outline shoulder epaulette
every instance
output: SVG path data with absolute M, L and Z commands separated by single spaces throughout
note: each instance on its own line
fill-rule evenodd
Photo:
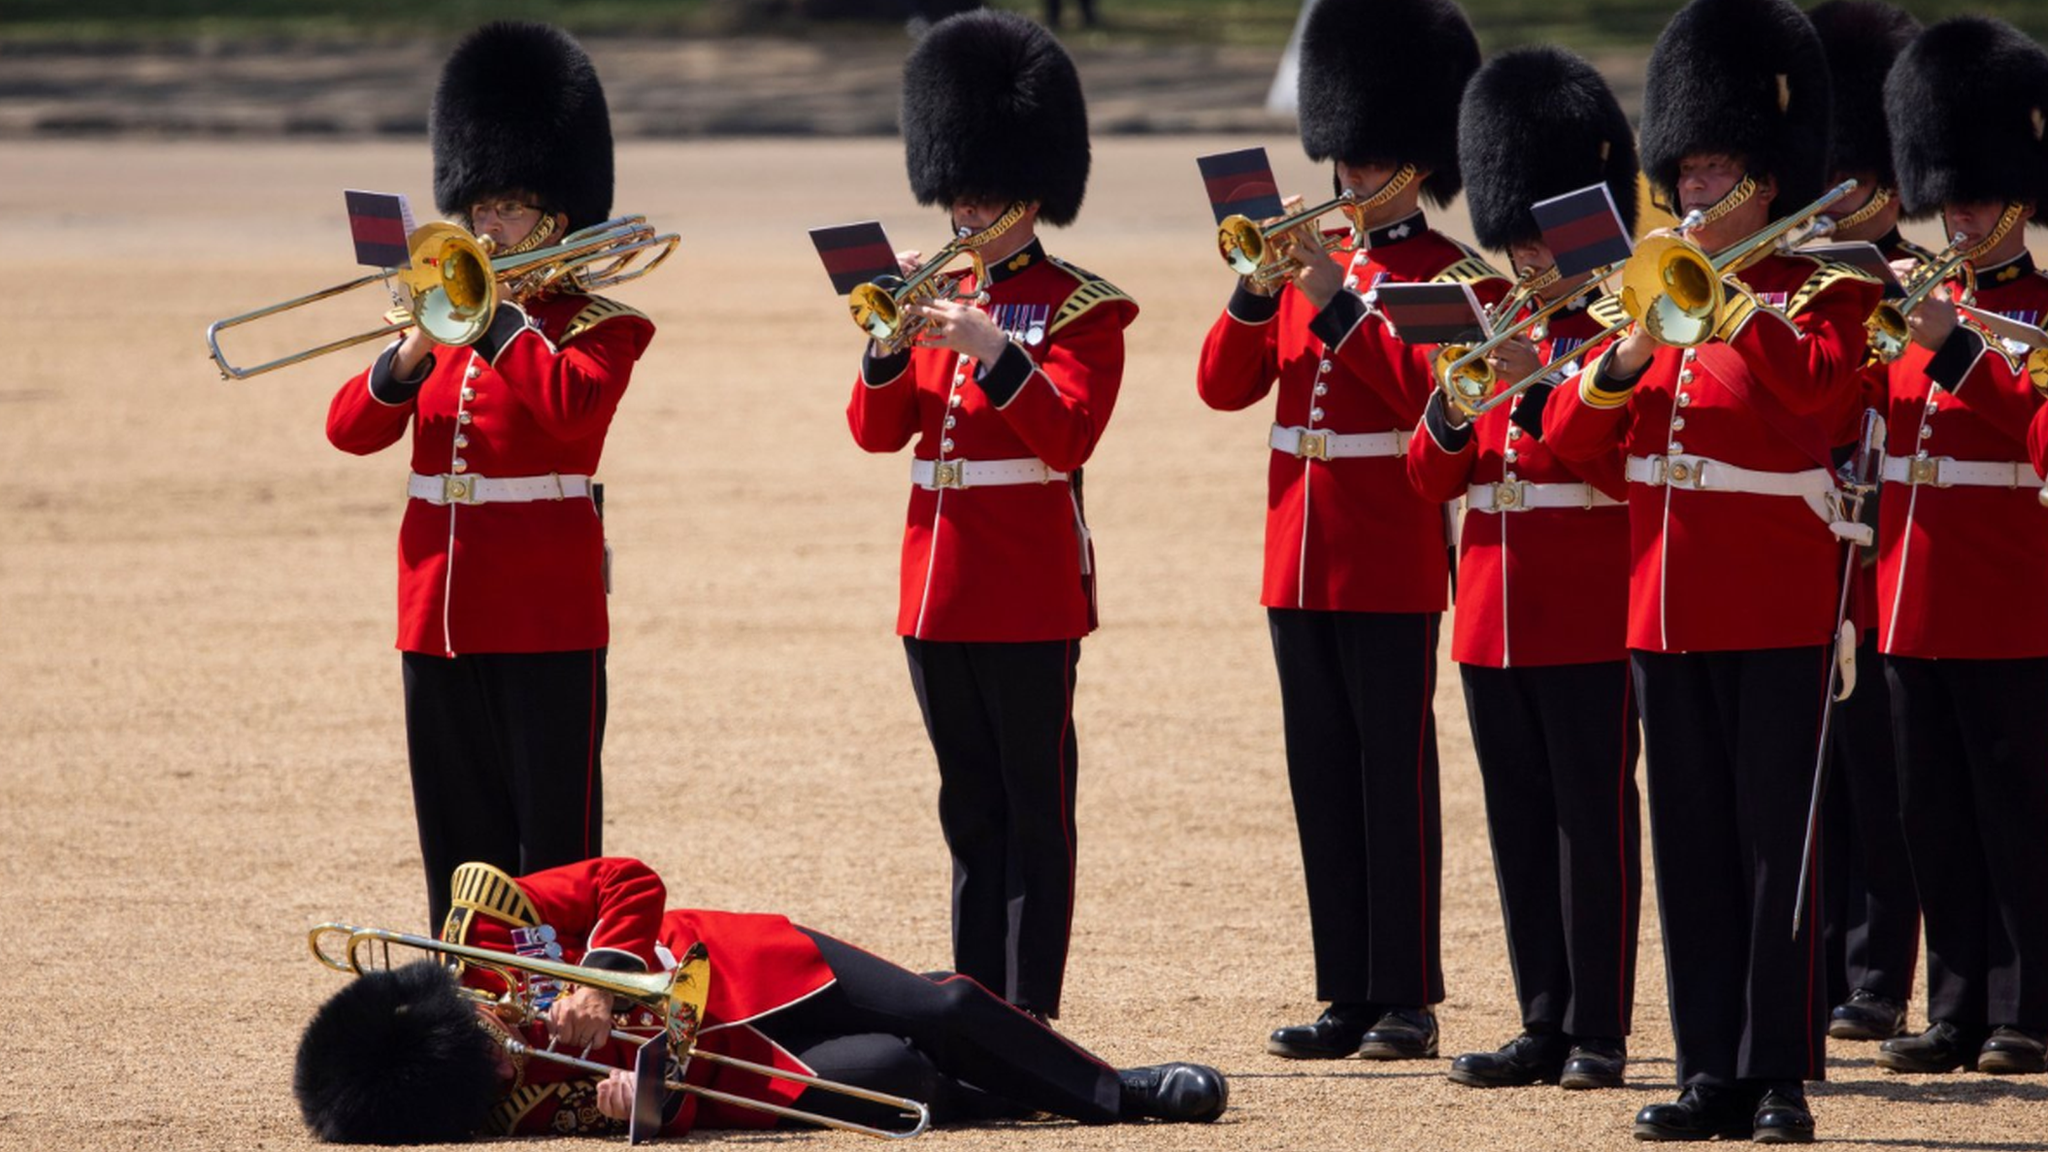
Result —
M 1621 302 L 1620 295 L 1616 293 L 1601 296 L 1588 306 L 1588 315 L 1604 328 L 1627 324 L 1632 320 Z
M 1850 264 L 1805 257 L 1812 260 L 1817 267 L 1791 296 L 1782 310 L 1787 317 L 1798 315 L 1822 292 L 1835 284 L 1845 282 L 1858 282 L 1875 285 L 1881 282 Z
M 1098 305 L 1119 300 L 1130 301 L 1131 297 L 1106 280 L 1056 257 L 1046 256 L 1048 262 L 1077 279 L 1079 283 L 1059 309 L 1048 330 L 1048 335 L 1058 332 L 1065 326 Z
M 1431 278 L 1433 283 L 1475 283 L 1491 279 L 1507 282 L 1511 280 L 1496 269 L 1480 256 L 1470 253 L 1448 266 Z
M 515 1134 L 519 1124 L 539 1103 L 569 1087 L 566 1083 L 557 1082 L 543 1085 L 522 1085 L 509 1093 L 494 1106 L 485 1125 L 487 1134 L 507 1136 Z
M 483 912 L 517 927 L 534 927 L 540 924 L 538 910 L 512 877 L 495 866 L 480 861 L 461 864 L 455 871 L 451 886 L 451 906 L 448 927 L 455 928 L 459 923 L 465 930 L 469 912 Z M 447 942 L 460 942 L 461 936 L 451 938 L 445 928 L 443 938 Z
M 589 302 L 570 321 L 558 343 L 566 342 L 602 322 L 620 316 L 629 316 L 647 319 L 644 314 L 631 307 L 605 297 L 591 296 Z

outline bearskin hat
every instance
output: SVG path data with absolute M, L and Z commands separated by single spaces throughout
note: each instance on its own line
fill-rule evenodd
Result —
M 1807 13 L 1821 39 L 1831 69 L 1833 107 L 1830 172 L 1838 175 L 1872 174 L 1879 188 L 1897 188 L 1889 133 L 1882 115 L 1884 82 L 1897 56 L 1920 33 L 1920 23 L 1905 11 L 1881 0 L 1827 0 Z
M 352 982 L 321 1006 L 301 1037 L 292 1085 L 304 1119 L 315 1136 L 325 1142 L 386 1144 L 455 1142 L 468 1139 L 484 1123 L 499 1094 L 493 1040 L 480 1025 L 475 1009 L 458 991 L 452 973 L 431 961 L 422 961 L 389 971 L 371 972 Z
M 1297 99 L 1302 143 L 1311 160 L 1390 164 L 1411 163 L 1431 171 L 1422 188 L 1432 204 L 1447 205 L 1459 192 L 1458 111 L 1461 93 L 1481 62 L 1477 40 L 1463 12 L 1453 0 L 1316 0 L 1303 28 L 1300 46 Z
M 2048 52 L 2008 24 L 1991 18 L 1967 16 L 1940 22 L 1928 28 L 1902 52 L 1886 84 L 1884 101 L 1905 212 L 1916 216 L 1931 213 L 1943 204 L 2000 201 L 2043 202 L 2048 195 Z
M 464 39 L 446 61 L 436 89 L 430 121 L 436 203 L 443 215 L 458 216 L 480 197 L 517 189 L 535 194 L 550 208 L 567 214 L 570 231 L 609 219 L 614 185 L 613 145 L 606 98 L 594 67 L 581 46 L 563 30 L 546 24 L 508 21 L 486 24 Z
M 1771 207 L 1774 220 L 1818 198 L 1826 175 L 1832 89 L 1826 56 L 1811 21 L 1788 0 L 1692 0 L 1666 25 L 1649 58 L 1639 146 L 1644 170 L 1655 189 L 1668 198 L 1675 189 L 1682 159 L 1698 153 L 1723 153 L 1745 158 L 1750 175 L 1775 177 L 1778 191 Z
M 1091 162 L 1086 104 L 1075 65 L 1054 36 L 1039 24 L 1010 12 L 980 8 L 936 22 L 912 51 L 905 65 L 901 120 L 910 185 L 920 205 L 945 204 L 965 198 L 1040 202 L 1040 220 L 1062 227 L 1076 219 L 1084 197 Z
M 1530 207 L 1533 203 L 1605 181 L 1625 226 L 1633 234 L 1637 213 L 1637 166 L 1633 130 L 1606 81 L 1589 63 L 1565 49 L 1547 46 L 1510 50 L 1485 63 L 1466 88 L 1459 116 L 1458 153 L 1471 220 L 1480 245 L 1496 250 L 1542 237 Z

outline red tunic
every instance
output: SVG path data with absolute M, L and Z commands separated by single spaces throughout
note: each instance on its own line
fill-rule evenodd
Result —
M 1359 296 L 1377 284 L 1453 278 L 1470 281 L 1484 304 L 1500 300 L 1508 286 L 1468 249 L 1427 228 L 1420 214 L 1374 234 L 1382 239 L 1332 257 L 1347 267 L 1347 286 L 1321 314 L 1322 336 L 1310 329 L 1318 310 L 1290 283 L 1272 302 L 1241 292 L 1210 329 L 1202 350 L 1196 386 L 1203 401 L 1215 410 L 1238 411 L 1258 403 L 1278 386 L 1275 424 L 1341 434 L 1392 433 L 1406 440 L 1434 388 L 1431 346 L 1405 345 Z M 1447 607 L 1448 566 L 1443 505 L 1418 494 L 1408 483 L 1402 460 L 1395 456 L 1312 459 L 1269 448 L 1268 503 L 1261 603 L 1267 607 L 1390 613 L 1434 613 Z
M 477 874 L 485 888 L 496 878 L 515 890 L 493 889 L 489 905 L 468 920 L 457 941 L 511 953 L 543 954 L 564 962 L 635 971 L 667 970 L 696 943 L 705 943 L 711 964 L 708 1002 L 697 1045 L 704 1050 L 806 1074 L 811 1070 L 749 1023 L 819 992 L 834 980 L 813 942 L 782 916 L 693 910 L 661 911 L 666 889 L 658 876 L 639 860 L 602 857 L 513 879 L 494 872 Z M 527 1059 L 518 1081 L 493 1118 L 499 1132 L 538 1133 L 618 1128 L 595 1113 L 594 1081 L 581 1071 L 540 1059 Z M 727 1092 L 787 1105 L 800 1094 L 802 1085 L 696 1061 L 688 1079 Z M 775 1119 L 764 1112 L 702 1102 L 692 1094 L 664 1131 L 677 1136 L 696 1124 L 712 1127 L 767 1127 Z M 618 1041 L 591 1052 L 590 1059 L 630 1069 L 632 1046 Z M 496 977 L 470 971 L 464 982 L 497 991 Z M 545 1047 L 545 1032 L 535 1025 L 527 1039 Z M 456 897 L 464 895 L 463 874 L 457 873 Z
M 555 295 L 528 302 L 525 310 L 540 327 L 514 336 L 491 363 L 471 348 L 436 348 L 432 371 L 413 399 L 391 406 L 370 393 L 368 369 L 345 383 L 334 397 L 326 424 L 334 446 L 357 455 L 381 451 L 412 430 L 411 470 L 429 476 L 457 472 L 491 478 L 593 474 L 598 467 L 607 430 L 636 362 L 654 333 L 652 323 L 630 309 L 595 296 Z M 460 653 L 568 651 L 608 644 L 601 523 L 589 498 L 444 507 L 408 498 L 399 537 L 398 648 L 448 657 Z
M 2038 502 L 2038 489 L 2025 478 L 2015 487 L 1887 483 L 1881 513 L 1878 607 L 1880 650 L 1889 655 L 1932 658 L 1999 659 L 2048 656 L 2048 599 L 2038 594 L 2041 575 L 2048 570 L 2048 512 Z M 1894 457 L 2027 464 L 2031 424 L 2042 407 L 2017 353 L 1965 326 L 1936 354 L 1914 343 L 1890 368 L 1887 454 Z M 2037 326 L 2048 312 L 2048 280 L 2023 256 L 2014 265 L 1979 273 L 1977 306 Z M 1999 275 L 2024 263 L 2016 275 Z
M 1624 659 L 1629 547 L 1627 509 L 1620 503 L 1594 508 L 1548 508 L 1487 512 L 1468 509 L 1463 519 L 1452 655 L 1460 663 L 1497 667 L 1575 664 Z M 1510 419 L 1522 397 L 1481 415 L 1454 451 L 1437 442 L 1427 422 L 1416 427 L 1407 456 L 1408 477 L 1425 500 L 1442 502 L 1460 498 L 1470 486 L 1512 481 L 1534 484 L 1586 484 L 1619 501 L 1627 498 L 1619 448 L 1589 461 L 1567 463 Z M 1571 353 L 1603 327 L 1583 308 L 1558 314 L 1537 350 L 1543 361 Z
M 1022 381 L 1000 406 L 975 382 L 978 362 L 943 348 L 915 348 L 905 360 L 870 360 L 854 386 L 846 415 L 854 441 L 869 452 L 894 453 L 914 442 L 913 458 L 925 461 L 1039 460 L 1055 471 L 1072 474 L 1090 458 L 1113 411 L 1124 367 L 1124 330 L 1137 315 L 1138 306 L 1108 282 L 1044 254 L 1036 242 L 991 271 L 987 310 L 1013 338 L 1012 350 L 990 367 L 991 382 L 1014 371 Z M 1016 642 L 1079 638 L 1094 628 L 1092 548 L 1076 491 L 1067 480 L 1041 483 L 911 490 L 901 554 L 898 634 L 927 640 Z M 969 273 L 962 293 L 974 291 Z
M 1631 548 L 1629 648 L 1665 652 L 1767 649 L 1826 643 L 1830 636 L 1838 598 L 1841 555 L 1838 539 L 1803 498 L 1630 483 Z M 1691 350 L 1660 346 L 1635 383 L 1632 398 L 1611 408 L 1599 404 L 1606 348 L 1588 353 L 1590 367 L 1552 396 L 1544 415 L 1545 441 L 1560 457 L 1584 461 L 1604 456 L 1618 444 L 1630 456 L 1688 455 L 1744 469 L 1783 474 L 1806 472 L 1823 466 L 1757 414 Z M 1880 298 L 1880 285 L 1856 272 L 1801 256 L 1771 255 L 1739 276 L 1765 306 L 1754 310 L 1725 343 L 1792 421 L 1808 426 L 1809 440 L 1829 444 L 1851 402 L 1865 354 L 1865 321 Z

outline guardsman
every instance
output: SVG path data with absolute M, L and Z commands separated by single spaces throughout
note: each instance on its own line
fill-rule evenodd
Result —
M 1080 209 L 1090 164 L 1085 102 L 1072 61 L 1048 31 L 1014 14 L 978 9 L 938 22 L 914 50 L 904 70 L 903 129 L 912 188 L 920 204 L 944 206 L 953 229 L 973 232 L 987 282 L 959 281 L 960 298 L 911 306 L 928 325 L 919 347 L 884 356 L 871 344 L 847 409 L 853 439 L 868 452 L 895 452 L 912 443 L 911 492 L 902 552 L 898 629 L 940 772 L 940 819 L 953 859 L 953 966 L 1040 1018 L 1057 1017 L 1069 939 L 1075 857 L 1076 742 L 1072 706 L 1080 641 L 1095 625 L 1093 551 L 1083 513 L 1081 471 L 1111 418 L 1124 366 L 1124 333 L 1138 306 L 1112 284 L 1047 254 L 1035 226 L 1071 224 Z
M 1728 297 L 1695 347 L 1659 344 L 1642 325 L 1589 355 L 1589 365 L 1546 404 L 1545 442 L 1564 459 L 1592 459 L 1620 443 L 1627 454 L 1632 545 L 1628 641 L 1644 726 L 1651 827 L 1681 1096 L 1638 1113 L 1634 1135 L 1650 1141 L 1752 1136 L 1762 1142 L 1807 1142 L 1814 1137 L 1803 1081 L 1823 1078 L 1827 991 L 1811 901 L 1796 940 L 1790 926 L 1828 675 L 1841 556 L 1830 441 L 1855 394 L 1879 284 L 1854 270 L 1764 248 L 1757 259 L 1721 278 Z M 1693 0 L 1668 23 L 1650 58 L 1640 143 L 1645 174 L 1677 214 L 1702 213 L 1688 239 L 1716 254 L 1776 223 L 1788 226 L 1819 199 L 1827 152 L 1830 73 L 1815 29 L 1789 0 Z
M 331 405 L 326 432 L 336 448 L 361 455 L 383 450 L 411 432 L 411 477 L 399 544 L 399 630 L 413 796 L 433 924 L 449 912 L 448 877 L 461 862 L 478 859 L 509 870 L 536 870 L 600 854 L 603 819 L 601 756 L 606 710 L 606 549 L 592 482 L 608 428 L 655 327 L 632 308 L 599 297 L 553 292 L 499 305 L 489 330 L 470 347 L 438 347 L 416 327 L 340 388 Z M 552 26 L 506 22 L 483 26 L 457 46 L 440 76 L 431 119 L 436 201 L 441 212 L 495 241 L 498 255 L 535 250 L 610 216 L 614 161 L 607 108 L 594 67 L 576 41 Z
M 711 963 L 696 1043 L 704 1052 L 925 1102 L 938 1123 L 1024 1117 L 1042 1110 L 1093 1124 L 1146 1119 L 1211 1122 L 1227 1107 L 1228 1082 L 1212 1068 L 1179 1062 L 1120 1071 L 956 973 L 919 976 L 855 946 L 771 914 L 664 908 L 665 884 L 645 863 L 629 858 L 600 858 L 516 878 L 476 863 L 455 874 L 456 916 L 441 936 L 446 943 L 618 973 L 669 972 L 700 943 Z M 515 1027 L 458 994 L 446 968 L 424 963 L 364 976 L 324 1004 L 301 1037 L 293 1091 L 316 1138 L 345 1143 L 443 1143 L 483 1132 L 495 1135 L 588 1135 L 620 1132 L 631 1109 L 635 1045 L 614 1039 L 613 994 L 589 984 L 529 983 L 545 1015 Z M 707 1060 L 694 1060 L 686 1070 L 687 1082 L 754 1101 L 884 1127 L 903 1123 L 890 1109 Z M 765 1128 L 778 1122 L 767 1112 L 692 1094 L 668 1093 L 661 1132 L 678 1137 L 693 1128 Z M 505 1038 L 619 1067 L 605 1078 L 534 1055 L 508 1055 L 498 1049 Z M 473 963 L 462 970 L 462 983 L 492 998 L 504 992 L 502 975 Z
M 2038 503 L 2025 441 L 2040 404 L 2015 347 L 1959 316 L 1946 288 L 1911 315 L 1912 343 L 1892 365 L 1879 580 L 1880 640 L 1890 684 L 1905 830 L 1926 924 L 1930 1028 L 1883 1044 L 1878 1063 L 1899 1072 L 1944 1072 L 1965 1066 L 1992 1073 L 2041 1073 L 2048 1018 L 2048 751 L 2038 707 L 2048 689 L 2048 602 L 2038 595 L 2038 575 L 2048 568 L 2048 515 Z M 2048 100 L 2048 52 L 2002 21 L 1966 16 L 1931 26 L 1902 53 L 1886 86 L 1886 109 L 1907 214 L 1940 213 L 1944 233 L 1963 236 L 1980 308 L 2038 328 L 2048 310 L 2048 283 L 2027 254 L 2023 230 L 2048 192 L 2048 146 L 2043 139 Z
M 1273 295 L 1244 279 L 1206 338 L 1198 370 L 1198 393 L 1210 407 L 1234 412 L 1279 392 L 1271 431 L 1263 593 L 1281 686 L 1288 769 L 1305 867 L 1317 989 L 1328 1007 L 1314 1023 L 1275 1030 L 1268 1051 L 1293 1058 L 1426 1059 L 1439 1051 L 1434 1006 L 1444 995 L 1439 950 L 1441 838 L 1433 708 L 1438 623 L 1448 601 L 1445 508 L 1410 488 L 1401 457 L 1434 387 L 1430 348 L 1404 345 L 1368 301 L 1376 284 L 1455 279 L 1479 281 L 1490 303 L 1507 285 L 1472 253 L 1429 227 L 1419 200 L 1446 206 L 1460 188 L 1456 125 L 1459 95 L 1480 61 L 1476 38 L 1452 0 L 1318 0 L 1302 30 L 1299 100 L 1302 141 L 1311 159 L 1334 161 L 1336 184 L 1354 193 L 1352 245 L 1327 259 L 1309 229 L 1284 232 L 1276 243 L 1301 266 Z
M 1858 674 L 1851 694 L 1839 703 L 1832 731 L 1823 841 L 1823 906 L 1832 1039 L 1881 1041 L 1903 1032 L 1919 949 L 1919 912 L 1898 804 L 1898 778 L 1891 737 L 1888 690 L 1876 646 L 1876 546 L 1862 550 L 1853 602 Z M 1829 58 L 1834 87 L 1830 181 L 1856 178 L 1860 187 L 1831 210 L 1834 242 L 1872 242 L 1888 260 L 1922 261 L 1933 255 L 1900 236 L 1897 183 L 1883 108 L 1883 83 L 1896 57 L 1921 28 L 1911 15 L 1880 0 L 1829 0 L 1808 12 Z M 1871 364 L 1863 371 L 1863 395 L 1850 406 L 1850 422 L 1837 437 L 1838 444 L 1857 439 L 1864 409 L 1887 412 L 1885 365 Z M 1873 492 L 1860 519 L 1874 527 L 1881 497 Z
M 1409 477 L 1429 501 L 1465 500 L 1452 656 L 1459 664 L 1482 783 L 1523 1033 L 1497 1051 L 1462 1054 L 1452 1064 L 1451 1079 L 1477 1088 L 1557 1082 L 1568 1088 L 1621 1087 L 1632 1008 L 1640 894 L 1639 799 L 1635 779 L 1639 737 L 1625 643 L 1629 545 L 1623 460 L 1617 447 L 1588 461 L 1560 461 L 1540 442 L 1542 405 L 1554 383 L 1541 383 L 1469 422 L 1442 390 L 1433 395 L 1408 450 Z M 1465 91 L 1459 127 L 1460 159 L 1474 231 L 1482 247 L 1509 255 L 1519 276 L 1549 287 L 1524 289 L 1527 304 L 1498 322 L 1512 324 L 1551 301 L 1573 301 L 1531 333 L 1494 351 L 1491 367 L 1503 387 L 1525 379 L 1553 361 L 1569 376 L 1574 351 L 1600 330 L 1587 273 L 1561 280 L 1530 205 L 1604 181 L 1625 226 L 1634 232 L 1637 166 L 1632 129 L 1606 83 L 1586 61 L 1559 48 L 1513 50 L 1487 62 Z

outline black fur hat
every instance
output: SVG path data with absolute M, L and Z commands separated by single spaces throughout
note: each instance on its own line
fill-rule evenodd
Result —
M 571 231 L 599 223 L 610 217 L 614 180 L 613 147 L 607 104 L 596 70 L 579 44 L 563 30 L 546 24 L 510 21 L 487 24 L 464 38 L 445 63 L 436 89 L 430 121 L 436 203 L 443 215 L 460 216 L 477 198 L 517 189 L 537 195 L 548 207 L 567 214 Z
M 1905 212 L 1914 215 L 1930 214 L 1943 204 L 1998 201 L 2043 202 L 2048 195 L 2048 51 L 2003 21 L 1966 15 L 1930 26 L 1902 52 L 1885 86 L 1885 107 Z
M 1073 62 L 1056 38 L 1038 23 L 1003 10 L 976 9 L 936 22 L 912 51 L 905 65 L 901 120 L 910 185 L 920 205 L 945 204 L 967 197 L 1040 202 L 1040 220 L 1053 225 L 1071 224 L 1082 206 L 1091 163 L 1085 98 Z
M 1628 231 L 1635 230 L 1637 165 L 1633 131 L 1608 84 L 1590 64 L 1565 49 L 1548 46 L 1517 49 L 1496 56 L 1482 67 L 1465 90 L 1459 120 L 1459 166 L 1466 182 L 1466 199 L 1476 236 L 1482 247 L 1498 250 L 1542 236 L 1529 207 L 1535 202 L 1605 181 Z
M 1298 102 L 1301 140 L 1311 160 L 1393 164 L 1412 163 L 1432 171 L 1422 187 L 1429 200 L 1440 207 L 1449 203 L 1460 189 L 1458 122 L 1460 95 L 1481 62 L 1477 39 L 1455 0 L 1316 0 L 1304 27 L 1300 46 Z
M 1831 173 L 1843 175 L 1871 173 L 1880 187 L 1897 188 L 1889 133 L 1882 113 L 1884 81 L 1897 56 L 1918 34 L 1922 27 L 1912 15 L 1882 0 L 1827 0 L 1808 13 L 1824 47 L 1833 81 L 1833 103 Z
M 321 1006 L 301 1037 L 292 1085 L 306 1123 L 319 1140 L 336 1143 L 437 1143 L 467 1140 L 484 1123 L 499 1094 L 493 1040 L 480 1026 L 473 1005 L 458 993 L 452 974 L 427 960 L 386 972 L 372 972 L 355 980 Z
M 1684 157 L 1699 153 L 1724 153 L 1746 158 L 1750 175 L 1775 177 L 1778 190 L 1770 211 L 1774 220 L 1819 197 L 1826 174 L 1831 107 L 1831 83 L 1826 56 L 1811 21 L 1788 0 L 1692 0 L 1666 25 L 1649 58 L 1639 146 L 1644 170 L 1655 190 L 1670 199 Z

